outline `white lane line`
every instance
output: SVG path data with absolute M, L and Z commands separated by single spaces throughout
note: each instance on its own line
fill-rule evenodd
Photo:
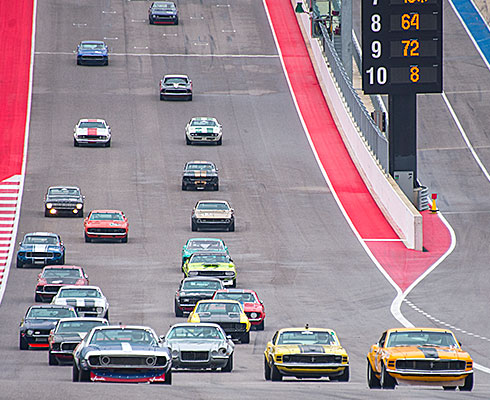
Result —
M 163 33 L 162 36 L 165 37 L 176 37 L 179 35 L 176 33 Z
M 204 57 L 227 58 L 279 58 L 279 54 L 192 54 L 170 53 L 110 53 L 110 56 L 119 56 L 126 57 L 130 56 L 141 57 Z M 34 54 L 39 55 L 68 55 L 73 56 L 73 52 L 47 52 L 39 51 Z
M 216 7 L 224 7 L 229 8 L 230 6 L 230 4 L 216 4 Z
M 191 16 L 190 18 L 191 20 L 195 20 L 198 19 L 202 20 L 205 18 L 202 16 Z
M 206 42 L 194 42 L 193 44 L 196 46 L 207 46 L 210 45 Z
M 490 175 L 478 156 L 471 143 L 457 116 L 448 99 L 445 93 L 443 91 L 442 96 L 444 100 L 453 119 L 457 126 L 460 133 L 468 147 L 473 157 L 488 181 L 490 181 Z
M 232 29 L 233 30 L 223 30 L 220 32 L 225 33 L 236 33 L 236 30 Z
M 134 49 L 148 49 L 149 47 L 148 46 L 140 47 L 134 46 Z
M 118 12 L 114 11 L 104 11 L 103 9 L 102 13 L 105 14 L 115 14 Z
M 140 19 L 134 20 L 136 19 L 131 19 L 131 22 L 136 23 L 145 23 L 149 21 L 145 19 Z
M 73 23 L 73 26 L 80 27 L 84 27 L 88 25 L 85 23 Z
M 118 40 L 118 37 L 103 37 L 104 40 Z

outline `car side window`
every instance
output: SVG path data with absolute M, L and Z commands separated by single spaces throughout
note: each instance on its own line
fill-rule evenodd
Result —
M 278 331 L 276 331 L 272 339 L 272 344 L 274 345 L 276 342 L 278 335 Z
M 379 342 L 378 342 L 380 347 L 384 347 L 386 339 L 387 332 L 384 332 L 379 340 Z

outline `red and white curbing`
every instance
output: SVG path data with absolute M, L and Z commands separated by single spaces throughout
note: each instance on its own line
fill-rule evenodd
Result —
M 15 239 L 17 228 L 20 208 L 21 186 L 21 175 L 14 175 L 0 183 L 0 300 L 5 289 L 8 275 L 9 269 L 15 248 Z

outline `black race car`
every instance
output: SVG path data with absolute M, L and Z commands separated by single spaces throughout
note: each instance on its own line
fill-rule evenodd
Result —
M 84 209 L 84 200 L 85 198 L 78 187 L 74 186 L 53 186 L 48 188 L 46 193 L 44 202 L 45 216 L 47 217 L 51 216 L 64 215 L 76 216 L 82 218 Z
M 149 15 L 149 24 L 171 24 L 178 25 L 178 11 L 176 6 L 174 2 L 170 1 L 157 1 L 152 3 L 148 11 Z
M 224 288 L 223 283 L 220 279 L 216 278 L 200 277 L 184 278 L 180 284 L 178 289 L 175 294 L 175 317 L 182 317 L 185 312 L 189 313 L 193 310 L 198 301 L 212 298 L 216 290 L 220 290 Z
M 21 320 L 19 332 L 19 350 L 27 350 L 33 348 L 47 349 L 49 347 L 48 340 L 50 332 L 61 318 L 72 318 L 78 316 L 74 308 L 75 307 L 64 305 L 54 305 L 49 304 L 45 305 L 32 305 L 27 311 L 24 318 Z
M 218 169 L 214 163 L 206 161 L 191 161 L 186 163 L 182 178 L 182 190 L 195 189 L 202 189 L 219 190 L 219 184 Z
M 160 82 L 160 100 L 177 99 L 182 99 L 190 101 L 192 100 L 192 82 L 187 75 L 165 75 Z

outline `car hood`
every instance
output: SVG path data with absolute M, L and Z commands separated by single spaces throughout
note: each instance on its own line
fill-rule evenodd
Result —
M 90 221 L 90 220 L 86 222 L 86 225 L 92 227 L 123 227 L 127 224 L 126 223 L 125 221 Z
M 57 342 L 80 342 L 86 336 L 87 332 L 82 332 L 74 333 L 76 332 L 73 332 L 69 333 L 59 333 L 55 335 L 54 336 L 54 341 Z
M 66 305 L 76 307 L 105 307 L 107 303 L 104 298 L 55 298 L 54 304 L 61 305 Z
M 259 303 L 249 303 L 245 302 L 247 303 L 242 303 L 245 312 L 262 312 L 263 310 L 263 306 Z
M 106 128 L 77 128 L 76 133 L 79 135 L 95 136 L 102 135 L 106 136 L 109 135 L 109 130 Z
M 144 353 L 153 352 L 160 352 L 164 351 L 161 347 L 153 345 L 145 344 L 139 344 L 123 342 L 124 343 L 98 344 L 92 344 L 84 348 L 84 352 L 111 352 L 114 354 L 140 352 Z
M 215 323 L 224 322 L 234 322 L 239 323 L 240 321 L 240 314 L 234 313 L 232 313 L 224 315 L 216 315 L 204 313 L 200 313 L 198 314 L 199 316 L 200 322 L 211 322 Z
M 171 15 L 177 15 L 177 10 L 161 10 L 155 9 L 157 10 L 152 10 L 150 11 L 152 15 L 160 15 L 164 16 Z
M 104 56 L 108 54 L 108 51 L 106 50 L 101 50 L 83 49 L 79 49 L 78 52 L 79 55 L 95 55 L 100 56 L 100 55 Z
M 26 319 L 23 324 L 24 328 L 29 329 L 50 329 L 54 328 L 58 320 L 59 319 Z
M 193 263 L 189 263 L 188 266 L 188 270 L 198 270 L 200 271 L 205 270 L 224 271 L 228 271 L 232 270 L 235 271 L 235 266 L 232 264 L 225 263 L 207 264 Z
M 345 353 L 345 350 L 341 346 L 333 345 L 335 346 L 327 345 L 276 345 L 276 353 L 285 354 L 334 354 Z
M 196 210 L 194 215 L 198 218 L 231 218 L 232 214 L 233 213 L 229 210 L 222 210 L 208 211 L 204 211 Z
M 81 202 L 82 198 L 81 196 L 76 196 L 58 195 L 47 195 L 46 197 L 46 201 L 66 201 Z
M 205 127 L 193 126 L 189 126 L 188 128 L 188 132 L 195 133 L 218 133 L 222 130 L 218 127 Z
M 207 351 L 216 350 L 220 347 L 226 347 L 226 342 L 222 339 L 195 340 L 182 339 L 177 340 L 171 340 L 167 341 L 167 345 L 171 350 L 184 351 Z
M 467 358 L 467 353 L 458 349 L 446 347 L 416 346 L 407 346 L 405 347 L 399 347 L 386 349 L 391 357 L 399 359 L 420 359 L 429 358 L 452 359 Z
M 42 278 L 46 280 L 46 284 L 51 284 L 68 285 L 72 285 L 76 284 L 77 281 L 83 278 Z
M 196 297 L 211 298 L 214 294 L 215 290 L 206 290 L 200 289 L 202 290 L 184 290 L 179 292 L 179 297 Z
M 33 244 L 23 244 L 19 247 L 19 251 L 36 252 L 57 252 L 61 251 L 61 247 L 57 245 L 53 245 Z

